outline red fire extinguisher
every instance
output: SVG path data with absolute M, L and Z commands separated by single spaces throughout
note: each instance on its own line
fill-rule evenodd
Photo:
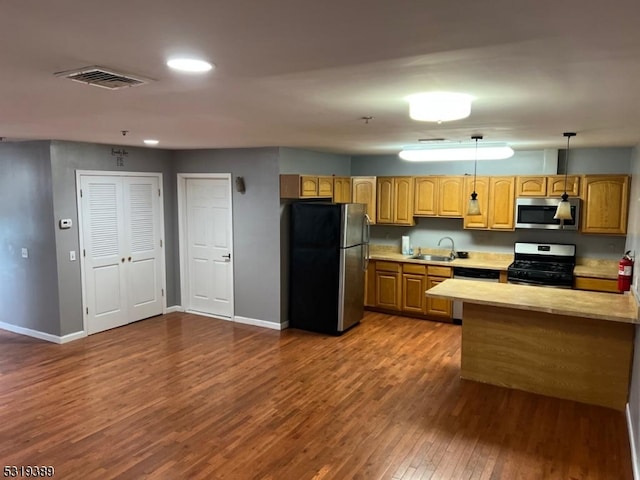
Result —
M 630 251 L 627 251 L 624 255 L 619 262 L 618 269 L 618 291 L 622 292 L 629 291 L 631 286 L 633 271 L 634 261 L 630 255 Z

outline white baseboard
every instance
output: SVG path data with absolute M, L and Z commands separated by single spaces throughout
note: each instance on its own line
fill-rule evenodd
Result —
M 633 476 L 635 480 L 640 480 L 640 472 L 638 462 L 638 457 L 635 442 L 634 429 L 631 417 L 629 404 L 627 402 L 626 409 L 626 415 L 627 423 L 630 445 L 632 461 L 632 466 Z
M 288 322 L 282 323 L 284 324 L 249 318 L 247 317 L 235 316 L 234 319 L 235 322 L 238 323 L 256 326 L 266 328 L 278 330 L 282 330 L 288 327 Z
M 58 344 L 63 344 L 81 338 L 86 337 L 86 332 L 82 331 L 72 333 L 61 337 L 59 336 L 31 329 L 10 324 L 2 322 L 0 322 L 0 328 L 11 332 L 47 341 Z
M 79 331 L 77 332 L 76 332 L 59 337 L 60 338 L 60 342 L 59 343 L 63 344 L 83 338 L 87 336 L 87 333 L 84 331 Z
M 177 312 L 184 312 L 184 308 L 182 306 L 178 305 L 173 305 L 175 306 L 167 307 L 166 307 L 164 312 L 165 314 Z

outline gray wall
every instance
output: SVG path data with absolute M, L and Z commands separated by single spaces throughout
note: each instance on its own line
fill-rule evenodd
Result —
M 57 281 L 59 288 L 60 334 L 65 335 L 83 330 L 80 261 L 69 262 L 69 251 L 74 250 L 79 253 L 78 216 L 76 197 L 76 170 L 122 171 L 127 172 L 157 172 L 163 174 L 163 185 L 165 224 L 165 255 L 167 286 L 166 294 L 168 306 L 178 304 L 178 299 L 176 285 L 178 280 L 174 265 L 176 239 L 173 219 L 175 215 L 176 195 L 176 185 L 170 152 L 148 148 L 124 148 L 129 153 L 123 158 L 124 166 L 120 167 L 116 166 L 116 156 L 112 155 L 112 148 L 118 149 L 123 147 L 116 146 L 58 141 L 52 141 L 51 146 L 51 163 L 53 194 L 53 210 L 50 214 L 49 222 L 56 223 L 62 218 L 72 218 L 73 228 L 66 230 L 55 229 L 55 236 L 57 268 Z
M 400 236 L 409 235 L 414 246 L 435 247 L 442 236 L 453 237 L 457 249 L 462 250 L 513 253 L 513 243 L 518 241 L 572 243 L 577 245 L 578 256 L 617 259 L 624 253 L 625 236 L 586 235 L 575 232 L 556 231 L 520 230 L 509 232 L 463 230 L 462 219 L 419 218 L 415 227 L 396 227 L 372 226 L 372 243 L 400 246 Z M 473 162 L 447 162 L 415 163 L 403 161 L 396 156 L 364 156 L 352 158 L 352 175 L 420 175 L 437 174 L 452 175 L 473 172 Z M 484 161 L 478 163 L 478 175 L 553 174 L 564 171 L 565 151 L 542 150 L 517 153 L 510 159 L 502 161 Z M 607 148 L 575 149 L 570 150 L 569 173 L 594 173 L 629 174 L 632 154 L 632 148 Z
M 288 173 L 346 176 L 351 175 L 351 157 L 347 155 L 342 155 L 285 147 L 279 147 L 279 173 L 284 174 Z
M 627 147 L 621 147 L 617 148 L 591 148 L 577 149 L 571 148 L 569 154 L 569 165 L 568 174 L 574 174 L 590 173 L 595 174 L 629 174 L 631 170 L 632 149 Z M 565 169 L 566 155 L 566 149 L 559 151 L 558 173 L 564 173 Z
M 280 293 L 280 241 L 278 148 L 253 148 L 243 149 L 182 151 L 174 152 L 174 157 L 177 173 L 231 173 L 233 177 L 244 176 L 247 193 L 241 194 L 233 190 L 234 289 L 235 301 L 235 315 L 255 319 L 281 324 Z M 174 215 L 173 226 L 177 233 L 177 215 Z M 178 262 L 178 254 L 176 249 L 176 262 Z
M 633 150 L 631 170 L 632 174 L 631 196 L 630 197 L 628 230 L 626 250 L 632 250 L 637 256 L 640 251 L 640 145 Z M 632 376 L 629 399 L 630 421 L 635 442 L 636 449 L 640 448 L 640 326 L 636 326 L 634 354 L 632 372 Z M 632 287 L 638 297 L 640 294 L 640 269 L 636 262 Z M 635 458 L 640 458 L 640 451 L 635 451 Z M 640 469 L 640 464 L 635 466 Z
M 60 335 L 60 325 L 53 214 L 53 202 L 49 142 L 14 142 L 0 144 L 0 321 L 17 326 L 55 335 Z M 20 252 L 23 247 L 28 248 L 29 258 L 23 259 Z
M 362 176 L 373 175 L 377 176 L 394 175 L 462 175 L 466 174 L 473 175 L 474 161 L 424 162 L 409 162 L 401 159 L 396 155 L 373 155 L 369 156 L 353 156 L 351 162 L 351 176 Z M 478 176 L 486 175 L 553 174 L 557 173 L 557 150 L 538 150 L 534 151 L 517 151 L 511 159 L 483 161 L 478 162 L 477 171 Z

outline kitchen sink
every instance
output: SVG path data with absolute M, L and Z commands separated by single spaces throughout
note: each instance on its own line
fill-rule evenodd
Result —
M 408 257 L 411 259 L 430 261 L 441 261 L 446 262 L 451 261 L 454 259 L 448 256 L 444 256 L 425 254 L 418 254 Z

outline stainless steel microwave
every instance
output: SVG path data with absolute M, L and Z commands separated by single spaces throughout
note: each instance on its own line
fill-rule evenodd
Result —
M 560 220 L 553 219 L 560 198 L 516 198 L 515 221 L 515 228 L 542 229 L 554 229 L 577 230 L 579 225 L 580 211 L 580 199 L 571 197 L 568 200 L 570 204 L 572 220 L 565 220 L 562 225 Z

